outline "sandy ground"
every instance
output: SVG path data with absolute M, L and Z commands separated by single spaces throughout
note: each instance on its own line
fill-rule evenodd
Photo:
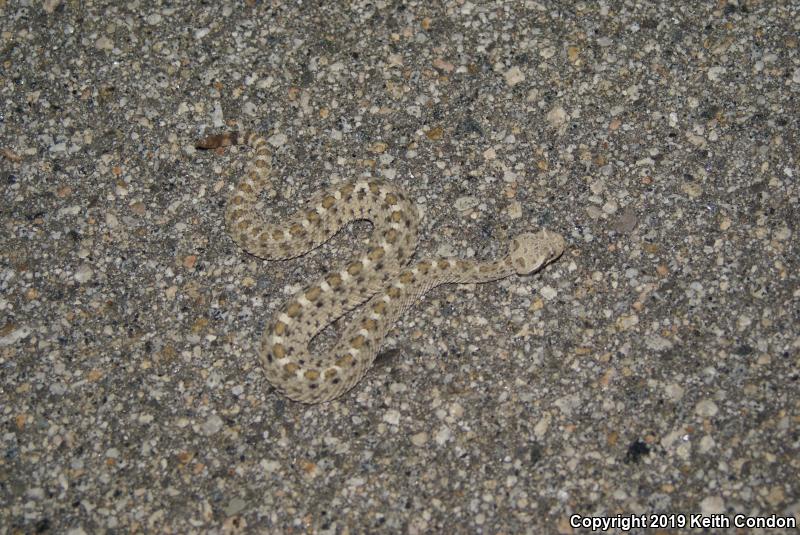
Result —
M 3 533 L 258 532 L 285 533 L 580 533 L 593 521 L 660 523 L 664 533 L 702 525 L 724 532 L 737 521 L 787 524 L 800 516 L 798 208 L 800 88 L 800 7 L 793 1 L 685 2 L 354 2 L 24 1 L 0 1 L 0 413 L 0 529 Z M 332 403 L 310 407 L 285 400 L 265 380 L 255 354 L 266 320 L 293 292 L 362 249 L 369 226 L 357 223 L 315 252 L 290 262 L 266 262 L 243 253 L 224 231 L 225 199 L 249 160 L 246 147 L 198 153 L 194 140 L 238 124 L 268 135 L 274 154 L 277 199 L 264 204 L 265 217 L 280 217 L 321 186 L 356 177 L 383 177 L 406 189 L 424 214 L 418 254 L 490 258 L 503 254 L 509 235 L 544 227 L 563 233 L 569 245 L 561 260 L 536 275 L 482 285 L 438 287 L 396 325 L 374 367 L 352 391 Z

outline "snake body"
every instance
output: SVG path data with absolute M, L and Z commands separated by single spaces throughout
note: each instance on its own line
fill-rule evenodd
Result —
M 456 258 L 427 258 L 408 266 L 417 244 L 418 218 L 416 207 L 398 187 L 379 179 L 352 180 L 320 190 L 301 208 L 281 221 L 267 222 L 256 211 L 259 193 L 270 188 L 271 156 L 267 141 L 259 134 L 234 132 L 205 138 L 196 147 L 205 149 L 234 144 L 246 144 L 252 148 L 253 160 L 229 198 L 225 215 L 226 228 L 232 239 L 248 253 L 267 260 L 283 260 L 301 256 L 324 243 L 352 220 L 370 220 L 373 227 L 367 250 L 295 294 L 271 318 L 261 338 L 259 356 L 269 382 L 287 398 L 306 403 L 319 403 L 337 398 L 357 384 L 371 366 L 388 331 L 397 319 L 432 288 L 447 283 L 484 283 L 517 274 L 529 274 L 558 258 L 564 250 L 564 240 L 559 234 L 546 230 L 518 235 L 510 241 L 509 254 L 499 260 L 483 262 Z M 319 332 L 347 312 L 361 306 L 333 347 L 323 354 L 312 354 L 307 346 Z

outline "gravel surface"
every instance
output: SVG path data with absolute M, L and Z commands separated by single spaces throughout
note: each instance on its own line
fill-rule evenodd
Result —
M 800 296 L 797 227 L 800 216 L 800 6 L 790 1 L 446 2 L 244 2 L 0 0 L 0 449 L 0 533 L 261 532 L 282 533 L 581 533 L 594 521 L 662 521 L 666 533 L 710 521 L 711 531 L 770 517 L 778 533 L 800 517 Z M 267 383 L 254 355 L 264 323 L 290 294 L 361 248 L 369 225 L 355 224 L 319 250 L 290 262 L 265 262 L 241 252 L 222 226 L 226 197 L 248 161 L 247 148 L 195 152 L 194 140 L 240 124 L 270 136 L 279 195 L 264 211 L 279 217 L 322 185 L 360 176 L 387 178 L 406 189 L 424 213 L 419 253 L 486 258 L 502 255 L 508 235 L 547 226 L 568 238 L 564 257 L 538 274 L 484 285 L 438 287 L 395 326 L 374 369 L 350 392 L 332 403 L 308 407 L 282 399 Z

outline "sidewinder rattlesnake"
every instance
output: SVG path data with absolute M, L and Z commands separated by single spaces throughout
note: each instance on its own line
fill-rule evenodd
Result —
M 317 403 L 332 400 L 352 388 L 371 367 L 386 334 L 397 319 L 429 290 L 444 283 L 482 283 L 501 279 L 514 274 L 525 275 L 536 271 L 559 257 L 565 247 L 562 235 L 547 230 L 521 234 L 511 240 L 508 255 L 499 260 L 483 262 L 457 258 L 426 258 L 406 268 L 417 246 L 418 217 L 415 205 L 394 184 L 378 179 L 356 179 L 323 189 L 314 195 L 304 206 L 282 221 L 266 222 L 256 211 L 259 193 L 270 187 L 271 157 L 266 141 L 260 134 L 232 132 L 206 138 L 197 143 L 197 148 L 208 149 L 240 143 L 251 147 L 255 155 L 244 177 L 239 181 L 227 203 L 225 222 L 232 239 L 248 253 L 267 260 L 291 259 L 303 255 L 327 241 L 351 220 L 370 220 L 373 227 L 366 252 L 298 292 L 273 316 L 263 334 L 259 354 L 269 382 L 287 398 L 306 403 Z M 331 350 L 317 356 L 310 353 L 307 345 L 319 332 L 344 314 L 362 305 Z

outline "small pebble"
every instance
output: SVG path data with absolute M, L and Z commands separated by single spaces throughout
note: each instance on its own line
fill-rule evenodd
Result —
M 93 276 L 94 272 L 89 264 L 83 263 L 78 268 L 75 272 L 74 277 L 75 280 L 80 283 L 85 283 L 89 281 Z
M 210 436 L 215 434 L 221 430 L 224 424 L 222 420 L 217 414 L 212 415 L 202 424 L 201 429 L 202 433 L 207 436 Z
M 695 407 L 695 413 L 702 417 L 711 417 L 715 416 L 718 412 L 718 408 L 716 404 L 713 400 L 708 399 L 704 399 L 697 403 Z
M 520 68 L 515 66 L 511 68 L 506 72 L 504 76 L 507 84 L 512 87 L 525 80 L 525 75 L 520 69 Z

